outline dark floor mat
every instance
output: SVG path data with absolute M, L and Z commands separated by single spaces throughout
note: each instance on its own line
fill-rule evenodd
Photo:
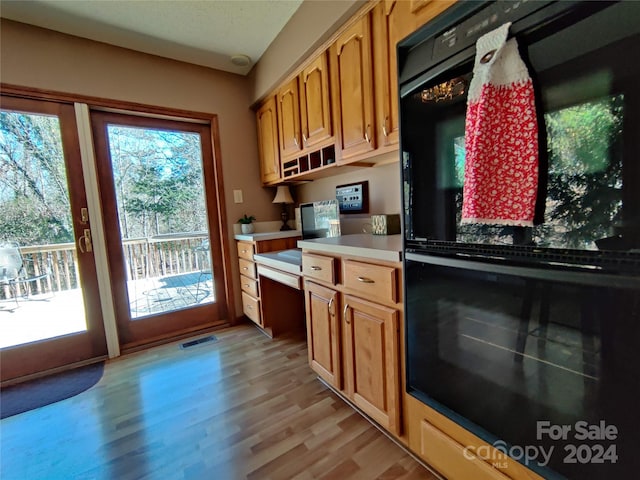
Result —
M 0 418 L 5 418 L 72 397 L 94 386 L 101 379 L 104 369 L 104 361 L 66 371 L 0 389 Z

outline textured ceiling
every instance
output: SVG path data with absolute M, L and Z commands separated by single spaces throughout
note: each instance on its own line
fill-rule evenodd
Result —
M 139 51 L 244 75 L 248 73 L 300 5 L 303 0 L 0 0 L 0 16 L 5 18 Z M 237 54 L 247 55 L 252 60 L 248 66 L 236 66 L 230 61 L 230 57 Z

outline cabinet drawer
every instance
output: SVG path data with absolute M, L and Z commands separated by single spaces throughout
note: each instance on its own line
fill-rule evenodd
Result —
M 237 244 L 238 257 L 249 260 L 253 260 L 253 256 L 255 252 L 255 245 L 252 243 L 239 241 Z
M 335 262 L 334 258 L 320 255 L 305 253 L 302 257 L 302 270 L 303 276 L 332 284 L 336 284 L 335 266 Z
M 254 262 L 243 259 L 239 259 L 239 264 L 240 274 L 249 277 L 253 279 L 257 279 L 256 267 Z
M 254 279 L 241 275 L 240 278 L 242 291 L 246 292 L 253 297 L 259 297 L 258 288 L 258 281 Z
M 422 419 L 420 426 L 421 445 L 420 449 L 421 456 L 431 465 L 450 480 L 463 480 L 467 479 L 482 480 L 511 480 L 511 478 L 473 454 L 471 450 L 466 448 L 462 445 L 427 421 Z
M 257 324 L 261 325 L 260 316 L 259 300 L 252 297 L 245 292 L 242 292 L 243 311 L 245 315 Z
M 344 284 L 346 288 L 353 292 L 361 295 L 368 299 L 385 301 L 396 303 L 398 298 L 397 291 L 397 273 L 394 267 L 375 265 L 349 260 L 344 260 Z

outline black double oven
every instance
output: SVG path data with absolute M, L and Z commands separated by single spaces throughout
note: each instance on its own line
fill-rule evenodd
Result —
M 605 479 L 635 479 L 640 471 L 640 155 L 640 2 L 475 1 L 458 3 L 398 45 L 404 240 L 407 391 L 546 478 Z M 508 21 L 534 83 L 539 129 L 539 177 L 534 227 L 487 225 L 461 222 L 465 156 L 465 116 L 477 38 Z

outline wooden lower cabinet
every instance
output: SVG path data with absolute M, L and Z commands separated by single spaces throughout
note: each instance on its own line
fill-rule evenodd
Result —
M 400 345 L 399 314 L 397 310 L 349 295 L 344 295 L 344 355 L 346 390 L 349 397 L 356 405 L 383 427 L 395 434 L 401 434 Z
M 380 265 L 349 259 L 342 259 L 305 252 L 303 256 L 303 272 L 305 276 L 305 290 L 307 334 L 310 366 L 319 376 L 382 427 L 400 438 L 403 434 L 402 419 L 402 365 L 401 310 L 398 303 L 390 298 L 396 298 L 397 282 L 388 281 L 390 276 L 397 277 L 397 265 Z M 362 291 L 365 287 L 371 290 Z
M 540 476 L 516 461 L 508 457 L 456 423 L 408 394 L 405 394 L 404 403 L 408 426 L 409 448 L 428 464 L 449 480 L 543 480 Z
M 264 306 L 261 300 L 261 295 L 258 272 L 256 264 L 253 259 L 253 255 L 255 254 L 295 248 L 300 237 L 296 236 L 272 239 L 266 240 L 237 240 L 237 247 L 238 261 L 243 313 L 248 318 L 261 328 L 266 333 L 271 337 L 273 333 L 270 325 L 265 324 L 262 313 Z M 255 238 L 260 238 L 257 234 Z
M 305 301 L 309 362 L 311 367 L 318 375 L 335 388 L 342 389 L 342 375 L 341 328 L 339 298 L 339 292 L 308 281 L 305 284 Z

